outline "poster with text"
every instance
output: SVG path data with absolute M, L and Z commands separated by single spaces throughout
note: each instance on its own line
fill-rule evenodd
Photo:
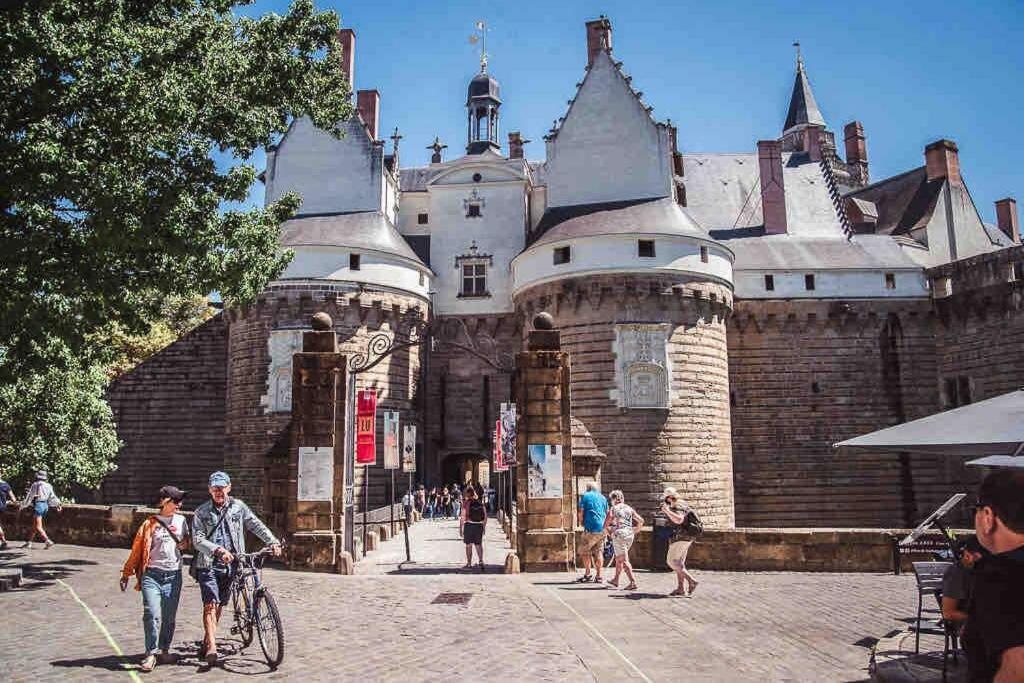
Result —
M 362 465 L 373 465 L 376 461 L 376 451 L 375 428 L 377 395 L 375 390 L 359 390 L 357 397 L 356 430 L 356 463 Z
M 515 403 L 501 403 L 501 431 L 502 453 L 503 461 L 506 468 L 515 467 L 518 463 L 516 451 L 516 438 L 517 434 L 516 425 L 516 407 Z
M 561 445 L 531 444 L 528 447 L 528 497 L 539 499 L 560 499 L 563 495 L 562 454 Z
M 333 496 L 333 474 L 334 452 L 332 447 L 299 447 L 298 451 L 297 496 L 298 501 L 331 501 Z
M 383 436 L 384 442 L 383 454 L 384 468 L 388 470 L 398 469 L 400 461 L 399 448 L 399 426 L 400 414 L 396 411 L 384 411 L 384 418 Z
M 416 425 L 408 425 L 404 427 L 403 434 L 402 463 L 402 470 L 407 473 L 412 473 L 416 471 Z

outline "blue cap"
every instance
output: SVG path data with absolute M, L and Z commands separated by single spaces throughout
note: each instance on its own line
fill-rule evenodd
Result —
M 217 471 L 210 475 L 208 485 L 210 487 L 225 487 L 230 485 L 231 481 L 229 475 L 222 471 Z

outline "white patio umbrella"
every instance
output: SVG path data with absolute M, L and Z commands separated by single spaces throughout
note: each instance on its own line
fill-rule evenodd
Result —
M 1024 390 L 1016 390 L 999 396 L 859 436 L 834 444 L 834 448 L 850 448 L 868 452 L 889 451 L 978 457 L 969 464 L 993 466 L 1024 466 Z

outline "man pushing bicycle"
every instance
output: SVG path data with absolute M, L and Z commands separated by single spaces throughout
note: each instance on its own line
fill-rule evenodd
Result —
M 193 563 L 194 574 L 200 585 L 203 607 L 204 642 L 200 654 L 211 667 L 217 661 L 216 632 L 223 606 L 230 600 L 230 587 L 233 576 L 235 556 L 245 553 L 244 531 L 248 530 L 270 546 L 274 555 L 281 555 L 281 543 L 243 501 L 229 496 L 231 485 L 230 477 L 224 472 L 218 471 L 210 475 L 208 485 L 211 498 L 196 509 L 193 524 L 193 543 L 196 553 Z

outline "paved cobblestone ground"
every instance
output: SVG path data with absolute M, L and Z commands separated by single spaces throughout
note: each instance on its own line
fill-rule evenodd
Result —
M 661 681 L 866 681 L 871 641 L 904 626 L 916 609 L 913 577 L 888 575 L 700 572 L 701 585 L 693 599 L 663 597 L 675 582 L 670 574 L 638 572 L 639 591 L 630 593 L 574 584 L 563 574 L 504 575 L 497 573 L 508 549 L 497 523 L 489 526 L 485 556 L 494 571 L 483 574 L 458 570 L 465 558 L 455 522 L 422 522 L 412 527 L 413 564 L 404 563 L 404 542 L 400 535 L 357 564 L 356 577 L 267 570 L 264 575 L 281 609 L 286 635 L 286 659 L 278 671 L 268 671 L 257 644 L 240 653 L 237 641 L 225 640 L 226 659 L 211 671 L 197 664 L 193 642 L 201 636 L 199 595 L 195 584 L 186 576 L 174 649 L 181 657 L 179 665 L 159 667 L 143 678 L 164 682 L 181 678 L 290 680 L 403 681 L 455 676 L 471 680 L 564 681 L 618 680 Z M 116 576 L 127 551 L 59 545 L 51 550 L 11 550 L 0 554 L 0 566 L 21 566 L 29 579 L 23 588 L 0 594 L 0 613 L 7 615 L 0 633 L 0 658 L 5 676 L 14 681 L 127 681 L 142 649 L 141 601 L 137 592 L 119 593 Z M 440 592 L 472 593 L 468 606 L 431 604 Z M 117 657 L 112 642 L 125 653 Z M 109 642 L 96 621 L 110 633 Z

